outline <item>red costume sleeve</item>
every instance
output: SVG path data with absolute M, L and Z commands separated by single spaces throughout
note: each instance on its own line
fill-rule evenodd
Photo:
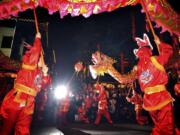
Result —
M 26 51 L 25 55 L 23 57 L 23 62 L 24 64 L 33 65 L 37 64 L 39 59 L 40 54 L 42 49 L 41 44 L 41 39 L 37 37 L 36 37 L 34 42 L 33 47 L 31 47 L 29 51 Z
M 163 42 L 162 42 L 159 44 L 160 54 L 157 58 L 160 63 L 160 64 L 165 65 L 167 63 L 173 52 L 172 47 L 169 45 Z

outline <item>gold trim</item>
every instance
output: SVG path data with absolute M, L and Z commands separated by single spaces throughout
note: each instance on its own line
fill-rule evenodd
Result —
M 149 87 L 145 88 L 144 91 L 145 94 L 151 94 L 160 92 L 166 90 L 166 87 L 163 85 L 155 85 L 157 86 Z
M 22 93 L 21 92 L 32 96 L 36 96 L 37 93 L 35 89 L 31 88 L 21 84 L 17 83 L 16 82 L 14 87 L 16 91 L 17 90 L 18 93 Z
M 149 59 L 151 59 L 151 61 L 155 67 L 161 71 L 165 72 L 165 67 L 164 69 L 163 65 L 160 64 L 157 60 L 155 56 L 153 56 Z
M 23 69 L 30 70 L 35 70 L 37 67 L 37 65 L 28 65 L 23 63 L 22 66 Z
M 155 106 L 149 107 L 145 107 L 143 104 L 143 108 L 148 111 L 152 111 L 161 109 L 163 107 L 173 101 L 171 99 L 167 99 L 169 100 L 164 100 L 166 101 L 162 102 Z

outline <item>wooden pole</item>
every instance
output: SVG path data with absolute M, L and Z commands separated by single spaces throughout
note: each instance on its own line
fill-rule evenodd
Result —
M 35 22 L 36 32 L 36 33 L 40 33 L 39 32 L 38 22 L 35 6 L 33 10 Z M 43 67 L 45 65 L 44 58 L 44 51 L 42 47 L 42 49 L 40 59 L 42 61 Z
M 156 35 L 151 22 L 147 9 L 145 5 L 144 0 L 141 0 L 141 4 L 145 12 L 147 20 L 149 25 L 154 38 L 155 40 L 157 36 Z M 159 46 L 160 45 L 156 44 L 157 45 L 158 53 L 160 53 Z
M 38 22 L 37 18 L 36 9 L 34 8 L 33 10 L 35 21 L 36 32 L 38 33 L 39 31 Z

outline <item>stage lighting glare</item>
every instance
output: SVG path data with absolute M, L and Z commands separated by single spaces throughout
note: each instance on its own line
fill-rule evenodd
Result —
M 66 97 L 68 93 L 67 88 L 66 86 L 62 85 L 58 86 L 57 86 L 54 91 L 54 95 L 56 99 L 62 99 Z

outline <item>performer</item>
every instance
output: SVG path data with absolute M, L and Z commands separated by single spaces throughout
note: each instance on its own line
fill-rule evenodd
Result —
M 44 85 L 49 82 L 48 68 L 42 61 L 43 57 L 41 54 L 42 49 L 41 42 L 41 37 L 40 33 L 37 33 L 36 36 L 33 46 L 27 46 L 29 50 L 27 51 L 23 57 L 23 60 L 22 69 L 18 72 L 16 80 L 14 84 L 14 88 L 8 93 L 4 99 L 0 109 L 0 113 L 3 118 L 3 123 L 2 128 L 0 132 L 0 135 L 9 135 L 14 127 L 15 135 L 29 135 L 30 133 L 30 126 L 34 109 L 34 106 L 35 98 L 37 94 L 41 89 L 43 85 Z
M 176 96 L 180 96 L 180 82 L 179 82 L 175 84 L 174 88 L 175 94 Z
M 90 109 L 92 104 L 92 98 L 88 95 L 87 94 L 84 100 L 85 107 L 86 111 L 86 113 L 89 117 L 90 113 Z
M 68 124 L 67 119 L 67 114 L 69 110 L 70 105 L 70 101 L 69 96 L 68 94 L 64 99 L 60 100 L 59 106 L 57 114 L 58 118 L 57 120 L 59 120 L 57 122 L 58 126 L 68 125 L 66 124 Z
M 111 119 L 110 115 L 108 111 L 108 107 L 107 94 L 105 90 L 104 91 L 104 86 L 100 84 L 96 84 L 96 90 L 100 91 L 99 92 L 99 95 L 97 99 L 98 101 L 98 110 L 95 122 L 96 125 L 98 125 L 101 119 L 101 118 L 103 114 L 111 125 L 113 123 Z
M 37 97 L 36 108 L 35 108 L 37 111 L 37 120 L 42 120 L 43 118 L 42 113 L 43 115 L 43 110 L 44 112 L 45 108 L 48 98 L 48 90 L 51 84 L 51 80 L 52 81 L 50 77 L 48 84 L 47 82 L 47 84 L 43 86 L 44 87 L 40 89 L 42 90 L 38 93 Z
M 131 97 L 126 97 L 127 101 L 130 102 L 135 105 L 136 119 L 138 123 L 138 124 L 143 125 L 148 124 L 148 118 L 147 117 L 142 115 L 142 111 L 143 107 L 142 108 L 143 102 L 143 100 L 141 95 L 135 92 L 135 90 L 133 90 L 133 96 Z
M 173 110 L 172 105 L 173 99 L 170 94 L 167 90 L 165 86 L 166 85 L 168 81 L 168 77 L 166 72 L 164 68 L 164 66 L 168 61 L 173 52 L 172 47 L 167 44 L 160 41 L 158 37 L 156 37 L 155 41 L 157 45 L 159 45 L 160 50 L 159 55 L 160 56 L 152 56 L 152 52 L 153 48 L 149 40 L 148 36 L 145 33 L 143 39 L 137 38 L 135 39 L 139 48 L 134 50 L 134 53 L 139 59 L 137 66 L 135 67 L 133 72 L 136 72 L 137 78 L 138 78 L 141 89 L 144 93 L 143 102 L 143 108 L 148 111 L 149 111 L 151 117 L 155 125 L 152 131 L 152 135 L 174 135 L 174 127 Z
M 79 120 L 85 122 L 85 123 L 89 123 L 89 121 L 87 115 L 86 116 L 87 111 L 85 103 L 81 103 L 83 104 L 78 107 Z
M 174 86 L 175 95 L 179 97 L 180 97 L 180 70 L 177 71 L 178 75 L 177 82 Z
M 135 80 L 136 79 L 138 79 L 141 89 L 144 93 L 143 100 L 143 108 L 150 113 L 150 115 L 155 125 L 152 131 L 152 135 L 175 135 L 174 128 L 175 130 L 174 125 L 173 110 L 172 105 L 173 99 L 170 94 L 167 90 L 165 86 L 166 85 L 168 81 L 168 77 L 166 72 L 164 68 L 164 66 L 168 61 L 173 52 L 171 46 L 159 40 L 158 36 L 155 39 L 156 44 L 159 46 L 159 55 L 157 56 L 152 56 L 152 52 L 153 48 L 150 42 L 148 37 L 145 33 L 143 39 L 137 38 L 135 38 L 136 41 L 139 48 L 134 50 L 134 53 L 139 59 L 137 66 L 134 67 L 131 73 L 125 75 L 121 75 L 113 66 L 114 62 L 112 59 L 105 55 L 98 52 L 92 54 L 93 65 L 90 65 L 89 68 L 93 78 L 96 78 L 98 74 L 99 75 L 104 75 L 104 73 L 108 73 L 109 74 L 120 83 L 129 83 Z M 98 57 L 99 55 L 97 54 L 102 54 Z

